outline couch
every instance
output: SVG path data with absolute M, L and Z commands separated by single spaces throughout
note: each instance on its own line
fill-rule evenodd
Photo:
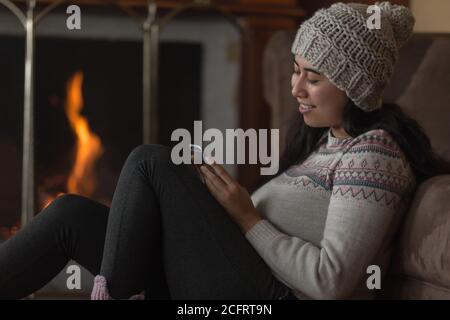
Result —
M 405 216 L 395 241 L 390 269 L 385 271 L 378 299 L 450 299 L 450 175 L 440 175 L 423 182 L 418 188 L 408 211 Z M 400 105 L 404 111 L 416 119 L 424 128 L 432 143 L 434 149 L 441 157 L 450 162 L 450 34 L 414 34 L 410 40 L 402 49 L 391 81 L 386 89 L 383 97 L 386 102 L 394 102 Z M 293 59 L 290 50 L 296 31 L 280 31 L 272 36 L 264 50 L 263 63 L 263 85 L 265 98 L 270 106 L 272 128 L 280 128 L 280 148 L 284 149 L 283 138 L 286 134 L 285 128 L 292 117 L 298 116 L 297 103 L 291 95 L 290 80 L 293 68 Z

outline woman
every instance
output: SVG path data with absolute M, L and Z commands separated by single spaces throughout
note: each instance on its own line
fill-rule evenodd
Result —
M 0 298 L 22 298 L 46 284 L 73 258 L 96 276 L 92 299 L 123 299 L 145 290 L 147 299 L 303 299 L 369 298 L 373 292 L 366 288 L 367 267 L 377 265 L 384 274 L 388 265 L 392 247 L 392 240 L 417 184 L 440 171 L 428 140 L 414 121 L 405 117 L 398 108 L 382 105 L 381 94 L 390 77 L 400 48 L 411 34 L 414 19 L 405 7 L 381 3 L 381 29 L 369 30 L 366 25 L 366 5 L 339 3 L 318 12 L 302 24 L 293 43 L 294 71 L 292 78 L 292 93 L 299 103 L 298 121 L 283 157 L 280 173 L 251 196 L 219 164 L 211 163 L 215 174 L 200 166 L 205 185 L 188 165 L 175 166 L 170 159 L 170 149 L 156 145 L 143 145 L 132 151 L 123 167 L 110 209 L 95 201 L 76 195 L 65 195 L 58 198 L 19 232 L 0 247 Z

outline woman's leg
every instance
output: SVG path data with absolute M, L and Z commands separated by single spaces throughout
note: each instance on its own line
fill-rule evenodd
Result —
M 109 217 L 101 273 L 106 278 L 110 294 L 114 298 L 125 298 L 144 289 L 149 298 L 168 298 L 179 299 L 277 299 L 287 294 L 288 289 L 273 277 L 272 273 L 222 207 L 212 196 L 199 179 L 194 169 L 189 165 L 174 165 L 171 160 L 169 148 L 157 145 L 142 145 L 133 150 L 126 161 L 121 173 L 113 199 Z
M 69 194 L 58 197 L 48 207 L 44 209 L 14 236 L 0 246 L 0 299 L 19 299 L 25 297 L 39 289 L 55 277 L 64 267 L 70 259 L 75 260 L 93 274 L 98 274 L 100 267 L 109 208 L 97 202 L 81 196 Z

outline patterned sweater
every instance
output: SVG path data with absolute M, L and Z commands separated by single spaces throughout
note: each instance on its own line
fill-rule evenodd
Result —
M 355 138 L 337 139 L 328 131 L 321 146 L 301 164 L 292 166 L 257 190 L 252 195 L 252 201 L 263 219 L 246 232 L 246 237 L 279 280 L 288 286 L 299 299 L 372 299 L 377 290 L 368 290 L 367 279 L 374 273 L 366 269 L 372 264 L 380 267 L 382 280 L 389 263 L 393 242 L 393 236 L 397 230 L 403 214 L 406 210 L 415 187 L 415 179 L 408 162 L 397 144 L 385 130 L 372 130 Z

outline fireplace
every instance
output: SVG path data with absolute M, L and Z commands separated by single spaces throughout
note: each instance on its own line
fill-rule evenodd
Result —
M 35 213 L 39 214 L 59 194 L 74 193 L 86 196 L 109 206 L 112 198 L 122 165 L 131 150 L 142 143 L 142 44 L 138 39 L 70 38 L 58 36 L 42 36 L 36 42 L 35 123 Z M 0 166 L 3 179 L 0 183 L 0 244 L 20 229 L 21 193 L 22 126 L 23 118 L 23 37 L 11 35 L 0 35 L 0 70 L 4 70 L 4 76 L 0 78 L 0 92 L 3 97 L 2 111 L 5 116 L 0 118 L 0 147 L 4 156 L 0 158 Z M 201 118 L 202 100 L 203 43 L 194 41 L 177 41 L 173 39 L 160 42 L 159 113 L 159 143 L 170 146 L 174 144 L 170 139 L 170 132 L 181 127 L 192 131 L 193 121 Z M 63 271 L 48 285 L 38 292 L 38 296 L 70 295 L 86 296 L 92 283 L 92 275 L 82 268 L 82 291 L 68 293 L 65 284 L 67 276 Z
M 66 193 L 75 193 L 89 197 L 109 206 L 121 168 L 129 152 L 142 142 L 142 44 L 136 41 L 116 41 L 97 39 L 70 39 L 47 37 L 36 40 L 36 74 L 35 95 L 35 212 L 39 212 L 57 196 Z M 197 43 L 161 42 L 160 81 L 159 143 L 171 146 L 170 132 L 179 127 L 191 129 L 194 120 L 200 119 L 200 99 L 202 47 Z M 2 148 L 17 148 L 13 151 L 8 151 L 6 156 L 17 160 L 1 160 L 2 169 L 20 161 L 20 128 L 16 125 L 21 123 L 20 110 L 22 95 L 19 76 L 13 87 L 10 77 L 1 77 L 0 82 L 2 89 L 11 87 L 11 91 L 3 94 L 4 108 L 8 116 L 1 119 L 3 129 Z M 21 52 L 23 40 L 18 37 L 0 37 L 3 48 L 11 48 L 0 52 L 0 70 L 9 70 L 9 74 L 19 74 L 23 63 L 20 56 L 12 61 L 8 58 L 13 51 Z M 5 202 L 17 204 L 8 208 L 9 214 L 1 214 L 2 238 L 6 238 L 19 227 L 20 188 L 15 191 Z M 16 165 L 10 172 L 12 180 L 20 178 L 20 168 Z
M 57 8 L 41 22 L 36 30 L 35 93 L 35 143 L 34 176 L 36 200 L 34 214 L 38 213 L 54 196 L 69 191 L 68 182 L 76 164 L 78 140 L 66 110 L 70 87 L 84 99 L 75 118 L 88 124 L 89 132 L 101 142 L 98 155 L 89 170 L 95 178 L 94 186 L 82 187 L 92 193 L 90 197 L 106 204 L 110 203 L 121 166 L 132 148 L 142 143 L 142 32 L 131 18 L 119 10 L 111 10 L 105 6 L 89 6 L 90 1 L 82 1 L 83 29 L 75 32 L 64 28 L 67 16 L 65 7 Z M 216 128 L 223 132 L 227 128 L 268 128 L 268 107 L 263 101 L 261 89 L 261 58 L 264 45 L 274 30 L 297 27 L 298 18 L 305 12 L 293 4 L 295 0 L 265 1 L 261 4 L 248 4 L 243 1 L 217 1 L 223 9 L 237 16 L 250 31 L 244 41 L 235 25 L 216 12 L 184 13 L 160 30 L 160 44 L 158 89 L 159 101 L 158 105 L 159 143 L 171 145 L 170 135 L 174 128 L 192 129 L 194 120 L 203 120 L 203 129 Z M 23 94 L 25 47 L 23 28 L 9 11 L 0 6 L 0 81 L 0 94 L 2 101 L 0 124 L 0 145 L 3 155 L 0 159 L 0 175 L 5 178 L 0 182 L 0 242 L 14 234 L 19 226 L 21 203 L 24 98 Z M 246 168 L 238 172 L 235 165 L 226 165 L 227 170 L 235 177 L 240 176 L 242 185 L 251 186 L 255 179 L 254 174 Z M 156 1 L 166 12 L 188 2 L 184 1 Z M 65 293 L 65 275 L 62 271 L 56 290 Z M 139 13 L 145 13 L 145 0 L 136 1 Z M 51 0 L 42 0 L 37 3 L 48 4 Z
M 53 3 L 62 5 L 53 7 L 52 11 L 42 19 L 34 31 L 38 40 L 43 41 L 45 37 L 65 40 L 79 38 L 98 39 L 142 43 L 142 28 L 146 25 L 142 19 L 150 18 L 158 6 L 158 16 L 163 17 L 159 40 L 162 49 L 164 40 L 201 44 L 203 58 L 199 84 L 200 90 L 199 102 L 196 106 L 205 129 L 212 126 L 222 131 L 226 128 L 269 128 L 269 110 L 262 97 L 261 86 L 261 59 L 264 45 L 275 30 L 297 27 L 299 18 L 306 14 L 293 0 L 271 1 L 233 1 L 175 1 L 141 0 L 133 2 L 114 2 L 117 6 L 106 5 L 102 2 L 85 0 L 79 3 L 83 14 L 82 30 L 71 31 L 66 28 L 66 7 L 63 1 Z M 24 149 L 24 164 L 20 162 L 23 147 L 35 144 L 21 142 L 29 137 L 29 132 L 22 137 L 23 129 L 30 128 L 28 124 L 22 125 L 28 118 L 22 118 L 30 108 L 24 108 L 31 100 L 36 102 L 38 98 L 30 99 L 23 95 L 23 83 L 31 83 L 29 78 L 24 78 L 24 16 L 21 25 L 12 12 L 0 5 L 0 36 L 20 39 L 15 48 L 10 46 L 0 48 L 10 63 L 5 70 L 10 81 L 0 88 L 10 96 L 12 103 L 9 111 L 3 111 L 10 121 L 0 137 L 4 150 L 10 149 L 9 156 L 4 157 L 4 169 L 12 178 L 7 180 L 7 186 L 0 186 L 0 190 L 7 188 L 14 196 L 18 194 L 17 184 L 22 184 L 22 209 L 12 196 L 6 195 L 0 201 L 12 208 L 8 212 L 22 211 L 22 218 L 32 215 L 39 205 L 35 203 L 33 209 L 28 199 L 37 191 L 29 189 L 34 173 L 21 177 L 17 166 L 39 170 L 38 162 L 28 156 L 29 149 Z M 228 166 L 229 171 L 245 186 L 251 189 L 255 183 L 257 166 L 244 166 L 237 172 L 236 166 Z M 144 90 L 143 106 L 147 113 L 142 117 L 149 120 L 149 105 L 158 106 L 160 111 L 174 115 L 161 105 L 165 102 L 149 103 L 148 90 Z M 174 17 L 169 10 L 182 8 L 198 9 L 198 13 L 179 15 L 167 25 L 169 16 Z M 36 0 L 1 0 L 2 4 L 16 3 L 22 12 Z M 52 0 L 38 0 L 35 12 L 38 16 L 46 6 L 53 4 Z M 48 104 L 54 106 L 61 102 L 61 96 L 54 95 L 49 98 Z M 47 183 L 53 185 L 64 182 L 64 173 Z M 143 134 L 147 142 L 154 124 L 149 129 L 146 121 Z M 152 116 L 150 120 L 164 124 L 164 115 Z M 171 130 L 158 130 L 165 135 L 157 142 L 164 143 Z M 6 224 L 13 226 L 12 219 L 1 218 L 0 225 Z M 236 28 L 237 23 L 246 30 L 243 39 Z M 167 101 L 181 96 L 167 94 Z M 36 150 L 36 157 L 43 157 L 43 151 Z M 92 111 L 87 105 L 82 111 L 88 113 Z M 216 9 L 210 11 L 204 9 L 210 5 Z M 87 82 L 90 76 L 83 74 L 83 80 Z M 158 79 L 152 83 L 162 84 L 163 79 Z M 39 82 L 39 77 L 36 73 L 36 86 Z M 66 84 L 70 77 L 61 82 Z M 40 68 L 36 62 L 36 72 Z M 36 95 L 42 94 L 36 90 Z M 20 182 L 22 178 L 28 180 Z
M 120 170 L 128 154 L 133 148 L 142 143 L 143 62 L 142 35 L 134 22 L 124 14 L 107 8 L 83 8 L 83 29 L 78 34 L 57 26 L 65 25 L 65 7 L 54 11 L 44 19 L 36 30 L 35 55 L 34 134 L 34 192 L 35 200 L 33 213 L 37 214 L 58 195 L 71 192 L 87 196 L 105 204 L 110 204 Z M 240 36 L 235 27 L 217 14 L 188 14 L 180 16 L 161 30 L 159 46 L 158 111 L 158 143 L 170 146 L 176 143 L 170 140 L 171 132 L 178 127 L 192 131 L 194 120 L 202 120 L 204 129 L 211 127 L 221 129 L 238 127 L 240 64 Z M 10 12 L 0 5 L 0 94 L 2 98 L 0 124 L 0 173 L 3 178 L 0 183 L 0 243 L 10 237 L 20 228 L 22 183 L 24 73 L 25 45 L 23 29 Z M 91 136 L 99 141 L 96 159 L 82 159 L 81 137 L 69 115 L 73 112 L 78 123 L 85 123 Z M 76 112 L 67 110 L 69 92 L 74 90 L 83 99 Z M 235 166 L 231 165 L 227 168 L 232 174 L 236 174 Z M 72 182 L 77 174 L 80 181 Z M 75 190 L 69 185 L 78 185 Z M 85 163 L 80 170 L 80 163 Z

